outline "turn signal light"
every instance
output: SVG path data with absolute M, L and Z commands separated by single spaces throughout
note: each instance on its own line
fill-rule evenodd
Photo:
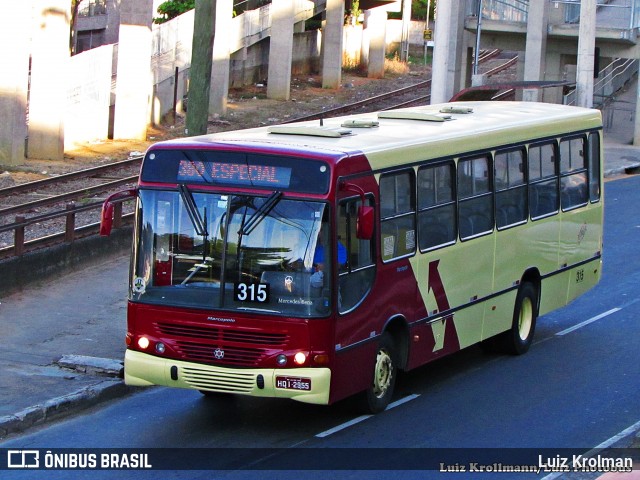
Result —
M 329 356 L 326 354 L 318 354 L 313 357 L 315 364 L 320 365 L 327 365 L 329 362 Z

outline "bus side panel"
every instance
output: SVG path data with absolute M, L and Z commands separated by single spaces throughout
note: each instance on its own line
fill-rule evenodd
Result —
M 413 321 L 416 317 L 416 289 L 416 280 L 407 260 L 403 259 L 387 264 L 378 264 L 376 276 L 372 289 L 357 308 L 350 312 L 336 318 L 336 342 L 335 367 L 332 371 L 331 403 L 368 388 L 373 378 L 376 349 L 380 335 L 390 319 L 398 318 L 405 324 Z M 395 340 L 400 342 L 408 339 L 399 337 Z
M 596 257 L 601 247 L 601 221 L 602 213 L 601 204 L 591 206 L 565 213 L 562 220 L 562 228 L 560 248 L 560 264 L 571 266 L 587 260 Z M 594 264 L 580 265 L 573 269 L 568 279 L 566 304 L 570 302 L 594 286 L 599 280 L 601 271 L 598 261 Z
M 465 242 L 460 242 L 456 245 L 429 253 L 418 255 L 411 260 L 412 266 L 417 275 L 421 298 L 430 316 L 434 317 L 434 321 L 427 321 L 414 328 L 411 333 L 412 337 L 418 336 L 419 340 L 411 345 L 409 365 L 414 368 L 444 355 L 467 347 L 481 340 L 484 307 L 482 303 L 473 303 L 492 293 L 493 279 L 493 260 L 494 238 L 490 235 Z M 438 314 L 451 309 L 456 310 L 452 314 L 442 317 Z M 479 251 L 492 253 L 485 255 L 478 255 Z
M 372 379 L 373 371 L 373 360 L 376 353 L 377 342 L 375 338 L 369 341 L 354 347 L 338 350 L 335 354 L 335 360 L 332 369 L 330 394 L 329 403 L 331 404 L 350 396 L 358 393 L 366 389 Z

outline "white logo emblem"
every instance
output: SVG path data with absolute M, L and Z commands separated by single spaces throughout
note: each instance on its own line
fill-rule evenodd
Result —
M 222 349 L 218 348 L 214 351 L 214 355 L 215 359 L 220 360 L 222 360 L 224 357 L 225 352 Z
M 39 450 L 8 450 L 7 455 L 7 468 L 39 468 Z

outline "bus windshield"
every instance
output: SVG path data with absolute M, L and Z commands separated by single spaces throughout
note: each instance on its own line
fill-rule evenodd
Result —
M 263 196 L 194 192 L 184 184 L 177 191 L 140 189 L 137 216 L 138 227 L 133 259 L 130 295 L 131 300 L 147 303 L 207 309 L 237 310 L 303 317 L 327 316 L 330 306 L 331 278 L 330 263 L 318 260 L 318 249 L 325 255 L 331 254 L 322 247 L 329 245 L 328 208 L 324 202 L 284 199 L 279 191 Z

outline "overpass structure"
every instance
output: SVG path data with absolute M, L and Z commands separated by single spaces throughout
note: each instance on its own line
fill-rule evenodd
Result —
M 433 102 L 446 101 L 460 90 L 473 84 L 482 84 L 484 79 L 472 76 L 474 55 L 478 49 L 497 48 L 519 52 L 518 80 L 533 81 L 576 82 L 575 98 L 566 100 L 563 87 L 523 92 L 523 100 L 571 103 L 590 107 L 598 103 L 598 88 L 603 84 L 595 76 L 617 78 L 622 69 L 632 68 L 637 73 L 640 50 L 638 31 L 640 24 L 640 0 L 466 0 L 462 2 L 439 2 L 436 21 L 432 97 Z M 640 144 L 640 115 L 636 114 L 633 144 Z

